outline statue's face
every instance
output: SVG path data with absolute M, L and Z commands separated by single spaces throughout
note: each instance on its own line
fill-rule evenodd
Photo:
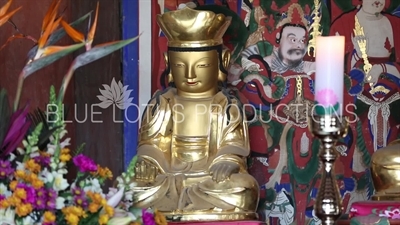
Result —
M 283 62 L 289 65 L 296 65 L 302 61 L 306 51 L 305 37 L 306 33 L 305 28 L 288 26 L 283 28 L 281 39 L 280 38 L 279 56 Z
M 219 59 L 218 54 L 216 50 L 212 50 L 210 51 L 179 52 L 171 51 L 168 52 L 169 56 L 169 60 L 171 71 L 172 76 L 176 87 L 180 93 L 195 94 L 200 95 L 210 93 L 210 94 L 215 93 L 216 88 L 218 83 L 219 63 Z
M 367 13 L 372 14 L 381 13 L 385 6 L 385 0 L 363 0 L 362 5 L 362 9 Z

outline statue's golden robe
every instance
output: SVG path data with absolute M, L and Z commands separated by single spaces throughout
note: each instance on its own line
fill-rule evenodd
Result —
M 199 210 L 245 211 L 254 212 L 257 207 L 259 194 L 257 181 L 247 173 L 246 158 L 249 152 L 247 124 L 243 118 L 241 109 L 236 99 L 228 96 L 222 92 L 218 92 L 213 98 L 197 100 L 192 98 L 186 99 L 177 96 L 175 87 L 162 94 L 156 94 L 147 107 L 142 120 L 138 149 L 138 162 L 143 161 L 154 165 L 158 173 L 154 181 L 148 181 L 138 180 L 134 181 L 137 186 L 132 189 L 135 206 L 144 208 L 151 207 L 164 212 L 187 212 Z M 213 165 L 221 162 L 233 162 L 241 166 L 239 171 L 231 175 L 229 179 L 218 183 L 213 180 L 209 170 Z

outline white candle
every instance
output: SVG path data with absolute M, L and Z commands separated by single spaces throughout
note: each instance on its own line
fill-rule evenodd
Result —
M 328 114 L 342 115 L 343 101 L 344 75 L 344 62 L 345 36 L 318 36 L 316 40 L 316 63 L 315 86 L 315 102 L 316 104 L 314 112 L 319 115 Z

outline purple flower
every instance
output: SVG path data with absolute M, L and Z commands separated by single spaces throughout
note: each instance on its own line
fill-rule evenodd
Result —
M 5 199 L 6 199 L 5 195 L 1 195 L 0 193 L 0 201 L 4 200 Z
M 58 196 L 56 191 L 52 189 L 49 189 L 47 193 L 47 198 L 46 207 L 48 210 L 52 210 L 56 208 L 56 200 Z
M 74 187 L 73 189 L 72 187 L 72 192 L 74 196 L 80 196 L 78 197 L 85 196 L 85 193 L 83 189 L 78 187 Z
M 47 199 L 46 190 L 45 188 L 41 188 L 37 190 L 36 195 L 38 198 L 42 198 Z
M 0 160 L 0 178 L 3 179 L 7 178 L 7 177 L 13 173 L 13 170 L 9 161 L 6 161 Z
M 24 138 L 26 133 L 30 127 L 31 123 L 27 116 L 29 112 L 29 105 L 27 105 L 22 109 L 18 110 L 12 114 L 11 118 L 10 119 L 10 123 L 8 129 L 4 138 L 3 143 L 0 143 L 0 158 L 4 158 L 14 151 Z
M 75 196 L 74 199 L 75 204 L 79 206 L 83 206 L 81 207 L 86 208 L 88 206 L 88 202 L 85 196 Z
M 16 188 L 20 188 L 25 190 L 26 194 L 26 198 L 24 202 L 27 203 L 33 204 L 35 202 L 36 194 L 35 189 L 32 187 L 22 183 L 21 183 L 19 184 L 18 184 Z
M 79 168 L 80 172 L 84 173 L 85 172 L 93 172 L 97 171 L 97 166 L 94 161 L 90 158 L 82 154 L 76 155 L 73 159 L 74 164 Z
M 154 217 L 153 213 L 149 212 L 145 209 L 142 209 L 142 220 L 144 225 L 156 225 L 154 218 Z
M 50 165 L 50 157 L 45 155 L 41 155 L 39 156 L 38 156 L 34 158 L 35 162 L 41 165 L 41 166 L 45 166 L 45 167 Z
M 46 208 L 46 198 L 42 198 L 44 197 L 40 198 L 36 198 L 34 205 L 35 209 L 42 210 Z

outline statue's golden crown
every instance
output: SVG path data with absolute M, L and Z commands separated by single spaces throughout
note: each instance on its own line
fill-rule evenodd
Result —
M 211 11 L 196 10 L 186 7 L 185 8 L 173 11 L 167 12 L 161 15 L 157 15 L 157 21 L 161 29 L 164 33 L 168 40 L 168 46 L 173 47 L 180 47 L 191 48 L 213 46 L 221 45 L 223 42 L 223 36 L 231 22 L 231 17 L 227 17 L 222 14 L 216 14 Z

